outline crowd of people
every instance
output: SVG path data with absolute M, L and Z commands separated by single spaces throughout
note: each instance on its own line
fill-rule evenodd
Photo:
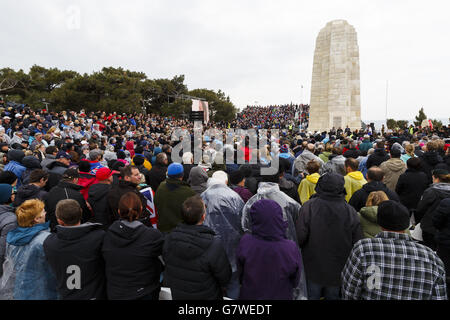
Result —
M 273 128 L 282 129 L 291 129 L 296 126 L 300 126 L 300 128 L 306 129 L 309 121 L 309 105 L 297 104 L 291 104 L 284 105 L 258 106 L 248 106 L 239 113 L 237 117 L 237 127 L 244 129 L 250 128 L 267 129 Z
M 192 145 L 202 149 L 201 162 L 194 163 L 194 151 L 173 151 L 179 142 L 171 138 L 175 128 L 194 129 L 191 122 L 157 115 L 35 110 L 23 105 L 10 104 L 0 107 L 0 299 L 67 299 L 158 300 L 162 286 L 169 289 L 173 300 L 239 299 L 244 300 L 433 299 L 446 300 L 450 271 L 450 126 L 431 130 L 412 126 L 403 130 L 381 132 L 368 128 L 353 131 L 348 128 L 333 128 L 326 132 L 308 132 L 299 128 L 298 124 L 307 126 L 308 108 L 293 106 L 248 107 L 233 123 L 232 127 L 267 129 L 267 144 L 253 149 L 247 136 L 236 137 L 231 144 L 225 142 L 230 124 L 210 122 L 202 128 L 223 130 L 223 136 L 190 137 Z M 278 169 L 269 175 L 260 172 L 276 161 Z M 283 129 L 280 136 L 271 135 L 273 129 Z M 233 156 L 231 162 L 223 160 L 228 153 Z M 182 161 L 173 161 L 176 152 Z

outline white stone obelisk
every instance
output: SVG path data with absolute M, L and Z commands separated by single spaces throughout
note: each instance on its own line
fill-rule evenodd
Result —
M 316 41 L 311 90 L 310 115 L 308 131 L 329 131 L 332 127 L 345 129 L 347 125 L 352 130 L 361 128 L 360 80 L 359 51 L 357 39 L 357 34 L 353 26 L 344 20 L 335 20 L 328 23 L 320 32 Z

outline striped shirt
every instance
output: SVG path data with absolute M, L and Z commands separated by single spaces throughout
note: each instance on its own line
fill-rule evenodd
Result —
M 342 282 L 342 298 L 346 300 L 447 300 L 444 264 L 438 256 L 429 248 L 413 241 L 409 235 L 392 232 L 381 232 L 374 238 L 362 239 L 355 244 L 341 274 Z

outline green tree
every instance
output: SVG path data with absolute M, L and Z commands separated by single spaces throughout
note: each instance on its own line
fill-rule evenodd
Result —
M 387 119 L 386 124 L 387 124 L 387 128 L 390 129 L 395 129 L 397 126 L 397 122 L 393 119 Z
M 414 125 L 417 126 L 421 126 L 423 120 L 427 119 L 427 116 L 425 115 L 423 107 L 419 110 L 419 114 L 415 117 L 416 121 L 414 121 Z
M 399 120 L 397 121 L 396 122 L 397 126 L 396 127 L 400 129 L 406 129 L 408 127 L 409 121 L 407 120 Z

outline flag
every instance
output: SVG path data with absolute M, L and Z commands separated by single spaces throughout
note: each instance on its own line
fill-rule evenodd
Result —
M 151 187 L 146 188 L 140 191 L 142 195 L 146 198 L 146 209 L 149 211 L 150 215 L 150 221 L 152 225 L 156 230 L 157 226 L 157 216 L 156 209 L 154 203 L 154 192 Z

